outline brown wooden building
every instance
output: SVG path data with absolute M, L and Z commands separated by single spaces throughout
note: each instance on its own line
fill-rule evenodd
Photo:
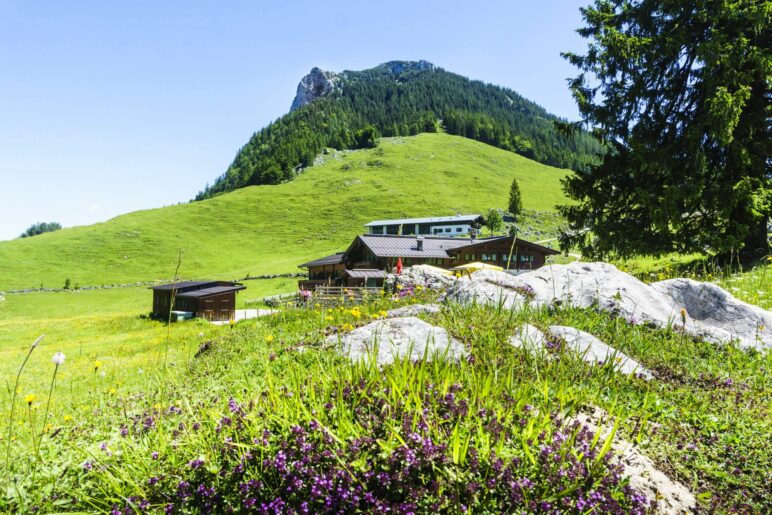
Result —
M 365 234 L 357 237 L 346 251 L 300 265 L 309 270 L 309 279 L 299 281 L 299 289 L 312 290 L 318 285 L 343 286 L 381 286 L 388 272 L 392 271 L 400 257 L 404 267 L 421 264 L 426 264 L 448 269 L 468 263 L 481 262 L 502 267 L 514 271 L 525 271 L 539 268 L 545 264 L 547 255 L 559 254 L 554 250 L 519 238 L 513 243 L 513 237 L 506 236 L 483 238 L 471 238 L 420 236 L 407 236 L 380 234 Z
M 170 311 L 212 321 L 221 321 L 234 319 L 236 306 L 236 295 L 238 291 L 246 289 L 246 287 L 238 283 L 223 281 L 187 281 L 152 287 L 153 293 L 153 316 L 165 320 L 169 317 Z M 170 308 L 173 297 L 174 305 Z

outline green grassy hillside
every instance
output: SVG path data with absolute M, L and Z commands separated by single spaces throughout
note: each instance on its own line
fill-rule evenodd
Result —
M 0 290 L 41 287 L 62 287 L 66 279 L 83 286 L 169 278 L 174 274 L 179 247 L 185 249 L 181 275 L 185 277 L 234 277 L 255 274 L 297 271 L 297 263 L 344 248 L 369 220 L 388 217 L 440 215 L 462 212 L 483 212 L 491 207 L 505 207 L 511 179 L 518 178 L 529 217 L 523 225 L 535 232 L 556 221 L 548 215 L 563 198 L 559 182 L 566 172 L 478 142 L 444 134 L 423 134 L 413 137 L 383 139 L 377 149 L 335 153 L 294 180 L 286 184 L 249 187 L 204 201 L 130 213 L 96 225 L 72 228 L 25 239 L 0 242 Z

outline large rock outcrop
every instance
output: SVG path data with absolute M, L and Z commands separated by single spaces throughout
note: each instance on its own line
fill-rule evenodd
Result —
M 445 329 L 427 323 L 415 317 L 402 317 L 379 320 L 358 328 L 348 333 L 328 336 L 327 343 L 339 345 L 339 352 L 353 362 L 363 361 L 368 362 L 374 358 L 378 365 L 385 365 L 406 357 L 412 360 L 431 360 L 438 357 L 450 360 L 459 360 L 467 354 L 462 343 L 448 335 Z
M 772 347 L 772 312 L 739 300 L 725 290 L 714 284 L 680 278 L 653 283 L 650 287 L 672 300 L 677 305 L 683 306 L 688 314 L 687 331 L 700 336 L 708 341 L 721 342 L 736 339 L 746 346 L 763 347 Z
M 432 290 L 439 291 L 443 291 L 448 289 L 456 282 L 456 278 L 441 271 L 435 267 L 424 265 L 416 265 L 405 269 L 398 275 L 390 275 L 388 279 L 391 282 L 395 282 L 404 286 L 410 286 L 414 287 L 418 286 Z
M 313 101 L 334 91 L 337 83 L 339 79 L 338 75 L 333 72 L 324 71 L 315 66 L 307 75 L 303 77 L 298 85 L 295 97 L 289 111 L 293 111 Z
M 712 284 L 679 279 L 648 285 L 608 264 L 576 262 L 566 265 L 551 265 L 517 276 L 495 271 L 481 271 L 454 281 L 445 299 L 462 303 L 502 304 L 506 309 L 520 306 L 569 305 L 584 308 L 594 307 L 621 317 L 634 324 L 646 324 L 658 327 L 681 327 L 683 322 L 680 310 L 684 309 L 685 331 L 691 335 L 722 343 L 737 340 L 741 346 L 760 348 L 772 347 L 772 313 L 740 301 L 724 290 Z

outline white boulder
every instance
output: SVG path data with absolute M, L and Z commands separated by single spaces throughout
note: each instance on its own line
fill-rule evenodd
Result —
M 681 515 L 695 512 L 697 507 L 696 499 L 693 493 L 681 483 L 672 480 L 635 446 L 630 442 L 616 436 L 612 444 L 611 449 L 624 467 L 624 475 L 629 477 L 631 487 L 641 493 L 651 502 L 656 502 L 656 513 L 668 515 Z M 609 434 L 609 426 L 613 424 L 607 413 L 599 408 L 594 408 L 591 414 L 580 413 L 574 418 L 585 425 L 594 433 L 600 432 L 603 439 L 607 438 Z
M 405 357 L 415 360 L 442 358 L 457 361 L 466 355 L 466 351 L 462 343 L 448 335 L 445 329 L 431 325 L 415 317 L 403 317 L 378 320 L 347 333 L 328 336 L 327 343 L 339 344 L 339 352 L 353 362 L 363 361 L 368 362 L 374 357 L 378 365 L 386 365 Z
M 416 265 L 404 269 L 401 274 L 389 276 L 389 279 L 406 286 L 419 286 L 433 290 L 444 290 L 450 287 L 457 279 L 452 276 L 441 272 L 435 267 L 424 265 Z
M 497 305 L 511 309 L 527 304 L 532 306 L 569 305 L 582 308 L 595 307 L 624 318 L 632 324 L 646 324 L 661 328 L 682 325 L 681 309 L 685 309 L 686 333 L 715 342 L 728 342 L 737 338 L 742 346 L 761 348 L 772 346 L 772 313 L 740 301 L 718 286 L 682 279 L 677 279 L 649 285 L 607 263 L 574 262 L 566 265 L 550 265 L 528 273 L 516 276 L 494 271 L 480 271 L 456 281 L 448 291 L 446 299 L 465 304 L 474 302 L 482 304 Z
M 429 314 L 434 314 L 440 312 L 442 308 L 440 304 L 416 304 L 412 305 L 406 306 L 387 311 L 386 316 L 387 318 L 391 318 L 411 316 L 415 316 L 422 313 Z
M 684 308 L 688 315 L 686 331 L 701 336 L 707 341 L 722 342 L 738 340 L 740 345 L 748 347 L 772 347 L 772 312 L 739 300 L 715 284 L 680 278 L 653 283 L 651 287 Z
M 593 364 L 605 364 L 611 362 L 615 371 L 625 374 L 636 374 L 646 379 L 652 379 L 653 375 L 636 361 L 622 352 L 606 344 L 590 334 L 572 327 L 554 325 L 549 327 L 550 334 L 565 341 L 567 350 L 575 353 L 586 362 Z
M 530 324 L 524 324 L 516 331 L 515 335 L 509 338 L 508 343 L 514 347 L 519 348 L 524 348 L 528 350 L 534 350 L 539 351 L 547 349 L 547 339 L 543 333 L 536 327 Z

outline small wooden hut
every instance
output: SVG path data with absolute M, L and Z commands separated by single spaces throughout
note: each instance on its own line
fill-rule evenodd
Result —
M 153 316 L 162 319 L 167 319 L 171 312 L 186 318 L 197 317 L 212 321 L 232 320 L 235 316 L 237 292 L 246 289 L 242 284 L 224 281 L 186 281 L 150 287 L 153 291 Z

